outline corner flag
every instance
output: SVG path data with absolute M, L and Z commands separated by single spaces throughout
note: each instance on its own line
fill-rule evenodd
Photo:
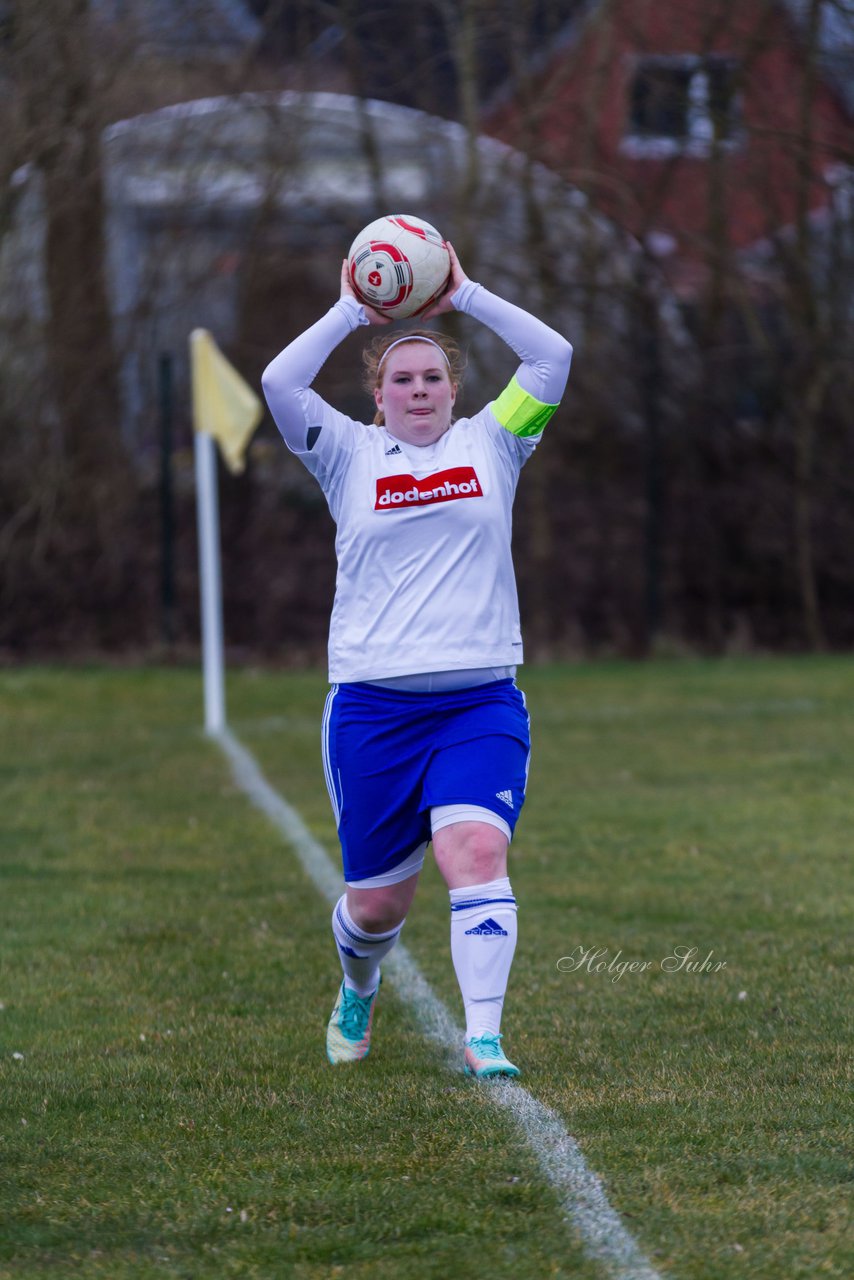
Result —
M 219 350 L 207 330 L 197 329 L 190 334 L 190 350 L 200 572 L 200 590 L 205 716 L 205 728 L 210 735 L 225 731 L 225 691 L 220 546 L 215 439 L 230 471 L 236 475 L 244 470 L 246 447 L 263 414 L 262 402 Z
M 220 351 L 210 333 L 203 329 L 196 329 L 190 335 L 193 417 L 194 430 L 212 436 L 218 443 L 225 463 L 234 475 L 244 471 L 246 448 L 263 415 L 263 408 L 260 399 Z

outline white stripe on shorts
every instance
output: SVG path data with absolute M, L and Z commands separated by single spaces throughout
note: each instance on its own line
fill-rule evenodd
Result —
M 338 691 L 339 686 L 335 683 L 330 689 L 325 701 L 322 723 L 321 739 L 322 757 L 325 780 L 337 828 L 340 824 L 341 812 L 343 798 L 340 794 L 340 781 L 337 787 L 329 754 L 329 728 L 333 703 Z
M 461 804 L 436 806 L 431 809 L 431 829 L 433 834 L 447 826 L 464 821 L 473 821 L 485 823 L 495 827 L 504 833 L 509 843 L 512 839 L 512 834 L 509 824 L 499 815 L 481 806 Z
M 365 889 L 379 888 L 400 882 L 421 871 L 425 857 L 427 842 L 423 842 L 405 859 L 389 870 L 372 877 L 354 881 L 347 881 L 348 888 Z

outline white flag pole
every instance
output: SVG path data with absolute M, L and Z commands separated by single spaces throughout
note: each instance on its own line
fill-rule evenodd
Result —
M 225 695 L 223 627 L 216 450 L 213 438 L 205 432 L 194 431 L 194 446 L 199 554 L 205 721 L 205 731 L 211 735 L 219 733 L 225 728 Z

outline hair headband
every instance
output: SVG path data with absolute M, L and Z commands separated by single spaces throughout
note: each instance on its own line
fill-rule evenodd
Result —
M 418 335 L 408 335 L 400 338 L 391 343 L 384 351 L 377 365 L 377 372 L 378 374 L 386 358 L 391 350 L 395 347 L 403 343 L 410 342 L 420 342 L 427 343 L 434 346 L 441 354 L 449 370 L 450 370 L 450 362 L 447 355 L 441 346 L 431 338 Z

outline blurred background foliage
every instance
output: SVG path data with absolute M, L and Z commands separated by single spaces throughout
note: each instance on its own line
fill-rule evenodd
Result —
M 187 368 L 188 331 L 204 325 L 254 386 L 269 358 L 335 300 L 339 261 L 359 227 L 383 211 L 419 212 L 454 241 L 470 274 L 561 328 L 577 349 L 567 397 L 520 485 L 514 538 L 529 658 L 612 652 L 849 649 L 854 642 L 854 133 L 854 6 L 850 0 L 659 0 L 427 0 L 422 4 L 262 0 L 0 0 L 0 656 L 192 654 L 198 641 L 197 563 Z M 221 476 L 226 635 L 233 656 L 289 663 L 322 661 L 335 574 L 332 523 L 318 489 L 284 448 L 269 417 L 256 435 L 243 477 Z M 483 334 L 456 322 L 470 356 L 464 411 L 495 395 L 514 363 Z M 355 339 L 321 373 L 320 391 L 354 417 L 369 417 Z

